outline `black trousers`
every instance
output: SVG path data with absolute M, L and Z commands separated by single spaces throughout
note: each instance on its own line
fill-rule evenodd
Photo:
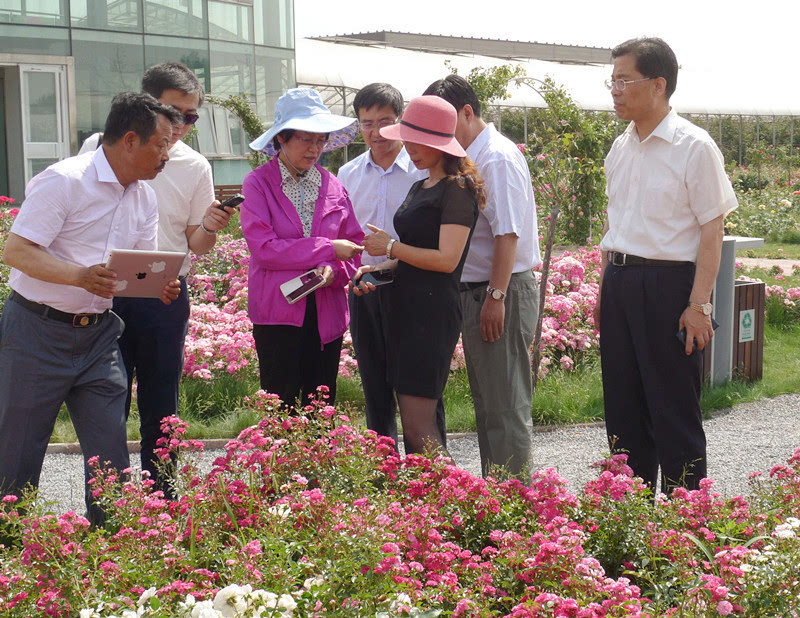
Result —
M 601 297 L 600 348 L 607 434 L 612 451 L 626 451 L 633 471 L 655 490 L 660 465 L 662 476 L 661 490 L 668 494 L 676 485 L 694 489 L 707 474 L 706 443 L 699 401 L 701 389 L 701 353 L 697 350 L 688 357 L 677 337 L 679 318 L 687 306 L 694 279 L 694 264 L 679 267 L 615 266 L 609 264 L 604 275 Z
M 126 417 L 130 410 L 133 377 L 135 373 L 137 382 L 137 402 L 140 420 L 142 470 L 147 470 L 155 483 L 154 489 L 162 490 L 168 499 L 175 499 L 172 479 L 175 474 L 174 466 L 166 466 L 155 453 L 158 439 L 165 436 L 161 429 L 161 419 L 178 413 L 179 387 L 183 369 L 184 345 L 190 314 L 190 304 L 185 277 L 181 277 L 181 291 L 179 297 L 169 305 L 162 303 L 160 299 L 119 297 L 114 299 L 114 311 L 125 321 L 125 330 L 119 340 L 120 353 L 126 369 L 128 389 L 126 404 Z M 173 453 L 172 462 L 176 459 Z
M 293 407 L 297 398 L 301 397 L 301 406 L 307 405 L 310 397 L 315 394 L 318 386 L 323 385 L 329 388 L 329 404 L 334 405 L 336 393 L 336 384 L 343 336 L 322 346 L 319 334 L 315 294 L 306 297 L 306 310 L 303 325 L 299 327 L 284 325 L 253 325 L 253 335 L 258 356 L 261 388 L 267 392 L 277 394 L 286 405 Z
M 388 379 L 388 360 L 391 350 L 388 348 L 386 322 L 388 316 L 386 287 L 380 287 L 371 293 L 360 296 L 349 294 L 350 321 L 350 329 L 365 398 L 365 414 L 367 427 L 380 435 L 387 436 L 393 439 L 397 446 L 398 434 L 396 417 L 397 409 L 396 395 Z M 442 438 L 442 444 L 446 447 L 446 420 L 443 399 L 437 401 L 436 422 Z

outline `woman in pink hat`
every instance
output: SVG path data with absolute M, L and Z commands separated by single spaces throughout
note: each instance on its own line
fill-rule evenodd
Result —
M 380 134 L 388 139 L 402 140 L 410 158 L 417 168 L 429 170 L 429 177 L 414 184 L 393 220 L 400 239 L 391 238 L 385 231 L 370 226 L 374 233 L 365 237 L 364 246 L 370 255 L 387 255 L 387 261 L 376 266 L 360 268 L 356 278 L 371 270 L 394 268 L 394 281 L 389 287 L 388 346 L 390 350 L 389 374 L 392 385 L 397 393 L 407 451 L 417 453 L 444 447 L 435 419 L 436 401 L 441 398 L 449 373 L 452 356 L 460 333 L 462 318 L 458 285 L 479 209 L 486 202 L 482 181 L 475 167 L 455 138 L 457 115 L 452 105 L 437 96 L 420 96 L 411 101 L 399 123 L 380 129 Z M 372 283 L 361 283 L 353 292 L 359 294 L 374 290 Z
M 270 161 L 254 170 L 244 180 L 241 226 L 251 254 L 248 283 L 248 307 L 259 364 L 261 388 L 276 394 L 291 407 L 299 395 L 303 406 L 319 385 L 328 386 L 330 404 L 334 401 L 342 340 L 349 320 L 346 287 L 359 265 L 363 232 L 355 217 L 347 192 L 335 177 L 317 163 L 322 153 L 345 145 L 355 137 L 357 130 L 355 119 L 332 114 L 314 89 L 299 88 L 290 90 L 277 101 L 274 125 L 249 146 L 273 157 Z M 298 293 L 286 295 L 281 286 L 312 270 L 322 277 L 323 285 L 304 297 Z

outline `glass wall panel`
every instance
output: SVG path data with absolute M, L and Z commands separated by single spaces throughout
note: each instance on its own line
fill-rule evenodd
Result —
M 3 0 L 0 4 L 0 22 L 21 23 L 36 25 L 67 25 L 67 0 Z
M 253 45 L 247 45 L 210 41 L 211 77 L 211 87 L 210 91 L 213 95 L 224 97 L 231 94 L 241 95 L 246 94 L 252 99 L 254 95 L 254 66 Z
M 28 141 L 33 142 L 59 142 L 58 125 L 58 118 L 56 74 L 51 72 L 34 73 L 29 71 L 24 73 L 25 86 L 27 91 L 28 109 L 26 114 Z
M 252 42 L 253 38 L 252 31 L 252 16 L 253 10 L 252 6 L 247 6 L 214 0 L 208 0 L 209 38 L 238 42 Z
M 251 168 L 247 159 L 217 159 L 210 161 L 212 165 L 214 181 L 216 185 L 241 185 L 245 177 L 251 170 Z
M 296 86 L 294 52 L 287 50 L 268 49 L 256 47 L 256 87 L 255 91 L 256 103 L 256 112 L 263 120 L 273 120 L 275 103 L 280 96 L 289 89 Z
M 123 33 L 109 33 L 73 29 L 73 54 L 75 61 L 78 139 L 80 144 L 89 135 L 103 129 L 113 95 L 124 91 L 139 91 L 144 70 L 144 59 L 142 37 Z
M 208 48 L 208 42 L 204 40 L 190 39 L 184 39 L 172 37 L 145 35 L 145 66 L 149 67 L 161 62 L 181 62 L 194 71 L 206 91 L 210 90 L 210 66 Z
M 70 55 L 69 28 L 52 28 L 29 26 L 20 26 L 0 24 L 0 40 L 2 44 L 2 53 L 58 55 L 65 56 Z
M 144 7 L 145 32 L 153 34 L 166 34 L 178 36 L 203 38 L 207 37 L 207 26 L 204 12 L 205 4 L 202 0 L 145 0 Z
M 71 21 L 73 27 L 87 28 L 120 31 L 142 32 L 142 13 L 141 0 L 71 0 Z
M 294 37 L 294 17 L 292 0 L 254 0 L 253 6 L 255 33 L 255 44 L 287 48 L 294 48 L 295 44 Z

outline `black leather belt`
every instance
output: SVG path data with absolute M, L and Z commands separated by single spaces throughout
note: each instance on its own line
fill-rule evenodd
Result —
M 99 323 L 108 312 L 98 313 L 84 313 L 74 314 L 60 311 L 49 306 L 32 301 L 12 290 L 8 299 L 33 312 L 41 316 L 61 322 L 71 324 L 73 327 L 80 328 L 92 326 Z
M 607 255 L 609 263 L 618 266 L 642 266 L 665 267 L 683 267 L 694 263 L 690 261 L 677 261 L 653 259 L 645 258 L 638 256 L 611 251 L 609 251 Z
M 459 291 L 463 292 L 464 291 L 469 291 L 473 290 L 477 288 L 484 288 L 488 287 L 489 283 L 487 280 L 482 282 L 463 282 L 459 283 Z

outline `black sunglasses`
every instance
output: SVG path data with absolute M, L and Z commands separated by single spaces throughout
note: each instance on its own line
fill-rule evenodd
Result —
M 185 126 L 186 125 L 194 125 L 198 120 L 200 116 L 197 114 L 182 114 Z

